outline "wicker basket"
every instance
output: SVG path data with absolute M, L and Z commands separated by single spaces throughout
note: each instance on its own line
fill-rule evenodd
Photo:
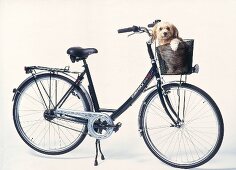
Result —
M 179 44 L 178 49 L 175 51 L 172 50 L 169 44 L 156 47 L 156 50 L 160 66 L 160 70 L 162 75 L 176 75 L 191 74 L 192 72 L 192 64 L 193 52 L 194 40 L 190 39 L 186 40 L 185 40 Z

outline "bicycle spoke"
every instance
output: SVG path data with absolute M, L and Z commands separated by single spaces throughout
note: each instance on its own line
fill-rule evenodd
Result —
M 72 83 L 68 79 L 64 77 L 59 75 L 49 74 L 39 75 L 36 79 L 32 78 L 32 80 L 26 83 L 25 87 L 19 92 L 16 101 L 17 102 L 14 113 L 14 121 L 17 129 L 19 129 L 18 133 L 25 139 L 24 141 L 28 144 L 34 149 L 43 153 L 49 154 L 53 154 L 64 153 L 74 148 L 82 142 L 87 132 L 84 124 L 70 122 L 62 119 L 58 119 L 53 116 L 53 112 L 49 109 L 53 109 L 54 107 L 61 99 L 68 90 L 72 87 Z M 70 94 L 63 103 L 60 108 L 85 111 L 90 108 L 85 104 L 83 96 L 81 97 L 81 93 L 75 87 L 74 91 L 75 95 Z
M 217 146 L 220 134 L 219 127 L 218 113 L 214 109 L 215 105 L 208 101 L 208 97 L 198 91 L 191 88 L 185 88 L 185 85 L 179 86 L 180 85 L 172 86 L 170 85 L 167 91 L 168 98 L 170 105 L 179 116 L 180 120 L 176 125 L 171 124 L 169 118 L 163 109 L 157 92 L 152 94 L 153 98 L 149 97 L 145 102 L 149 104 L 145 108 L 142 113 L 146 116 L 142 118 L 143 128 L 143 136 L 151 151 L 159 158 L 163 161 L 175 167 L 187 168 L 197 166 L 209 160 L 215 153 L 213 150 L 218 150 L 220 146 Z M 222 135 L 221 137 L 221 143 L 222 141 Z

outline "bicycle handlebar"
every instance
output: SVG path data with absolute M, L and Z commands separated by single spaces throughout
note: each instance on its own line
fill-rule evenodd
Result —
M 118 29 L 118 33 L 123 33 L 132 32 L 136 33 L 137 32 L 141 32 L 139 33 L 146 32 L 150 37 L 151 35 L 149 31 L 148 28 L 144 27 L 135 26 L 135 25 L 131 27 Z M 153 27 L 155 27 L 153 26 L 162 20 L 155 20 L 153 23 L 149 24 L 148 25 L 149 28 Z
M 146 32 L 150 37 L 151 35 L 150 31 L 145 27 L 133 26 L 132 27 L 124 28 L 118 30 L 118 33 L 125 33 L 129 32 L 140 33 Z

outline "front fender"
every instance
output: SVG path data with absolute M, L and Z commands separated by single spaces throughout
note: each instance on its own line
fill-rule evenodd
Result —
M 138 124 L 139 130 L 141 137 L 143 135 L 142 132 L 143 126 L 142 128 L 141 118 L 143 115 L 142 114 L 145 109 L 147 105 L 147 103 L 149 99 L 153 94 L 153 93 L 157 93 L 157 89 L 156 88 L 154 89 L 148 93 L 148 94 L 143 101 L 140 107 L 138 119 Z
M 148 94 L 145 98 L 142 103 L 139 111 L 138 122 L 139 131 L 141 136 L 142 136 L 142 132 L 143 126 L 141 120 L 142 120 L 141 118 L 145 115 L 143 115 L 147 105 L 148 105 L 148 103 L 153 96 L 153 95 L 158 94 L 158 91 L 156 87 L 155 89 L 154 89 L 148 93 Z M 167 86 L 171 86 L 172 84 L 175 85 L 177 84 L 181 86 L 182 82 L 183 83 L 185 82 L 176 81 L 172 81 L 170 82 L 165 83 L 161 86 L 165 89 L 169 87 Z

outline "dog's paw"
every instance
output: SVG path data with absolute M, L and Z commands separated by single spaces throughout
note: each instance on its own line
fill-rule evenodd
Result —
M 176 38 L 174 39 L 170 42 L 170 46 L 173 51 L 177 51 L 180 41 L 180 40 Z

